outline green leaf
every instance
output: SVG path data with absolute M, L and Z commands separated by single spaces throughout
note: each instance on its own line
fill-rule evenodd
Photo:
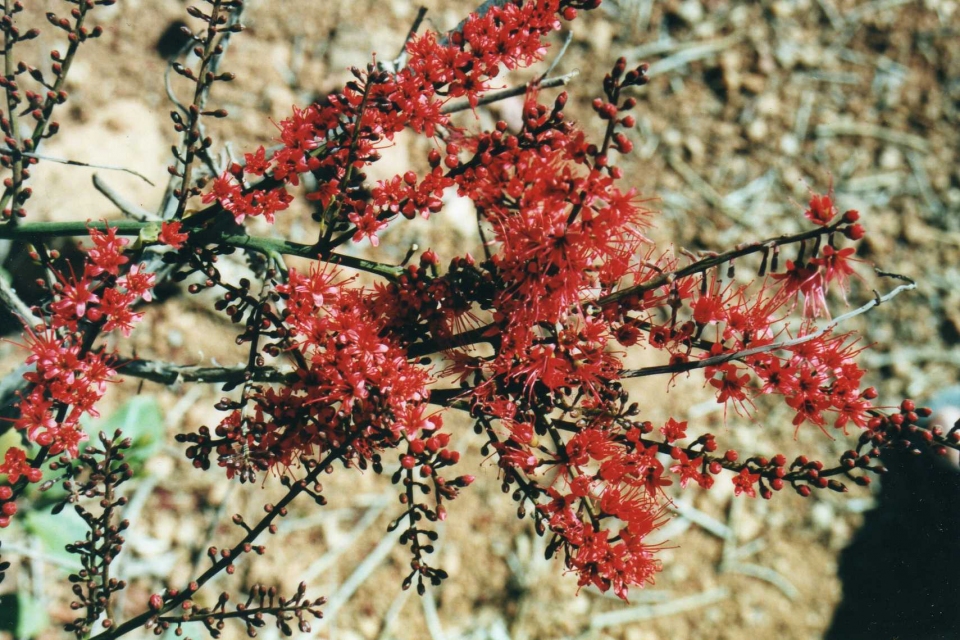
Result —
M 162 409 L 154 396 L 139 395 L 133 397 L 108 417 L 93 424 L 90 430 L 91 435 L 101 430 L 111 437 L 115 430 L 120 429 L 124 437 L 132 439 L 132 447 L 126 454 L 126 459 L 135 470 L 154 454 L 162 446 L 164 439 L 164 422 Z
M 80 568 L 79 560 L 74 555 L 67 552 L 64 546 L 83 540 L 88 530 L 86 524 L 72 508 L 69 507 L 55 516 L 48 511 L 31 511 L 25 514 L 23 521 L 24 526 L 28 533 L 41 541 L 44 547 L 44 552 L 63 561 Z
M 50 622 L 48 613 L 40 601 L 34 598 L 27 591 L 21 590 L 16 593 L 10 593 L 0 596 L 0 631 L 12 632 L 16 638 L 28 638 L 37 637 L 50 626 Z

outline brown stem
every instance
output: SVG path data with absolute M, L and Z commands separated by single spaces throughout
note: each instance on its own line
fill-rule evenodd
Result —
M 312 484 L 329 465 L 344 454 L 353 440 L 349 440 L 328 455 L 312 469 L 302 481 L 294 483 L 283 498 L 253 527 L 247 533 L 242 540 L 233 547 L 228 557 L 222 557 L 200 576 L 189 584 L 196 584 L 196 589 L 187 588 L 180 591 L 177 595 L 167 599 L 160 611 L 146 610 L 125 622 L 88 639 L 91 640 L 111 640 L 122 636 L 142 626 L 157 615 L 171 611 L 193 596 L 201 587 L 233 563 L 245 552 L 243 547 L 254 542 L 293 500 L 306 490 L 308 484 Z

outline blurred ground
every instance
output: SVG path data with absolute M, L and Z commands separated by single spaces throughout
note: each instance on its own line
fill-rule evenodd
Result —
M 651 62 L 652 82 L 640 92 L 635 153 L 619 160 L 633 184 L 658 200 L 654 240 L 695 251 L 728 248 L 735 243 L 799 230 L 808 187 L 823 192 L 832 180 L 841 209 L 858 208 L 869 231 L 860 256 L 918 280 L 920 288 L 854 323 L 874 349 L 864 357 L 884 401 L 927 396 L 957 379 L 960 299 L 960 5 L 956 0 L 808 0 L 764 2 L 605 0 L 603 8 L 573 23 L 573 41 L 554 73 L 576 71 L 568 113 L 597 135 L 589 104 L 616 57 Z M 807 500 L 785 493 L 771 502 L 735 500 L 723 482 L 707 495 L 683 495 L 699 511 L 673 521 L 657 585 L 634 593 L 629 606 L 577 586 L 556 561 L 543 561 L 543 546 L 500 489 L 494 466 L 484 462 L 469 425 L 451 416 L 446 423 L 460 434 L 464 469 L 479 466 L 479 481 L 452 504 L 437 556 L 452 577 L 422 600 L 399 590 L 408 557 L 383 531 L 396 509 L 395 493 L 383 477 L 336 472 L 324 485 L 331 504 L 322 511 L 302 505 L 268 547 L 267 557 L 204 590 L 212 600 L 220 587 L 240 592 L 255 579 L 293 590 L 302 577 L 309 577 L 310 593 L 333 599 L 317 638 L 613 638 L 631 640 L 764 637 L 817 638 L 826 630 L 840 595 L 836 558 L 871 503 L 871 493 L 857 488 L 844 497 L 822 492 Z M 211 132 L 237 152 L 273 141 L 275 120 L 344 82 L 349 65 L 396 55 L 417 8 L 404 0 L 339 2 L 250 0 L 245 32 L 234 40 L 224 68 L 237 73 L 237 82 L 217 87 L 212 100 L 232 113 Z M 163 83 L 165 63 L 154 46 L 168 26 L 186 14 L 177 0 L 124 0 L 106 12 L 104 38 L 86 49 L 71 74 L 69 112 L 59 115 L 64 131 L 43 150 L 48 155 L 127 166 L 155 180 L 155 189 L 129 175 L 99 172 L 110 185 L 147 209 L 160 201 L 172 135 Z M 211 474 L 194 473 L 170 438 L 168 446 L 152 456 L 132 490 L 144 502 L 129 539 L 127 611 L 141 610 L 159 575 L 172 573 L 174 585 L 188 577 L 190 548 L 230 541 L 233 526 L 207 531 L 215 511 L 251 514 L 277 493 L 275 485 L 231 487 Z M 646 381 L 637 398 L 657 398 L 643 412 L 651 421 L 682 415 L 698 433 L 712 429 L 736 449 L 833 459 L 850 445 L 806 428 L 795 441 L 789 410 L 775 407 L 754 424 L 722 415 L 696 377 L 664 393 L 666 380 Z M 196 302 L 180 296 L 152 311 L 123 352 L 190 363 L 238 363 L 230 328 Z M 90 170 L 42 164 L 34 174 L 33 219 L 97 219 L 118 214 L 90 185 Z M 479 244 L 472 222 L 462 223 L 453 205 L 448 229 L 441 220 L 397 226 L 383 237 L 380 258 L 398 259 L 412 241 L 448 257 Z M 157 397 L 171 432 L 220 421 L 209 401 L 218 391 L 167 390 L 147 382 L 140 393 Z M 71 614 L 55 592 L 60 568 L 37 557 L 13 569 L 2 589 L 24 588 L 45 574 L 49 617 L 57 623 Z M 448 30 L 473 8 L 470 1 L 428 1 L 427 27 Z M 429 143 L 401 139 L 373 177 L 421 162 Z M 505 102 L 478 113 L 481 122 L 516 118 L 519 102 Z M 13 557 L 6 541 L 46 554 L 15 532 L 4 538 L 4 559 Z M 288 215 L 283 229 L 297 239 L 312 228 Z M 35 46 L 64 48 L 48 26 Z M 114 406 L 138 385 L 133 381 L 111 392 Z M 525 82 L 542 68 L 510 75 L 508 82 Z M 20 354 L 3 344 L 5 371 Z M 48 0 L 30 8 L 38 14 L 60 4 Z M 363 577 L 349 594 L 349 577 Z M 18 277 L 13 257 L 4 266 Z

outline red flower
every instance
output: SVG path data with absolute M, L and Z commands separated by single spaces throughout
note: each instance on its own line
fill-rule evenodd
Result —
M 0 466 L 0 474 L 6 474 L 8 483 L 13 484 L 17 482 L 22 476 L 27 478 L 29 482 L 38 482 L 42 477 L 42 473 L 40 469 L 36 469 L 32 467 L 27 460 L 26 453 L 23 449 L 12 445 L 6 452 L 3 463 Z
M 811 193 L 808 209 L 804 212 L 805 217 L 815 224 L 824 226 L 830 223 L 833 218 L 837 215 L 838 211 L 832 200 L 833 191 L 832 186 L 827 194 L 815 194 Z
M 718 390 L 717 398 L 717 402 L 724 403 L 732 399 L 739 407 L 743 407 L 745 402 L 749 402 L 744 390 L 751 377 L 747 374 L 740 375 L 737 367 L 731 363 L 726 363 L 719 367 L 718 372 L 721 378 L 710 378 L 709 383 Z
M 110 288 L 103 291 L 103 298 L 97 316 L 105 318 L 103 330 L 107 332 L 119 329 L 125 337 L 129 337 L 134 325 L 142 319 L 143 313 L 133 311 L 132 306 L 138 297 L 129 292 L 123 293 L 115 288 Z
M 828 245 L 823 248 L 821 257 L 812 259 L 811 264 L 817 265 L 823 268 L 825 283 L 836 282 L 842 294 L 846 300 L 847 282 L 850 275 L 856 275 L 851 262 L 859 261 L 852 257 L 855 253 L 855 249 L 851 246 L 838 251 L 833 247 Z
M 265 158 L 265 149 L 261 144 L 254 153 L 244 153 L 245 166 L 243 168 L 244 173 L 254 174 L 252 175 L 262 176 L 270 168 L 270 161 Z
M 691 461 L 684 451 L 677 449 L 676 464 L 670 467 L 670 471 L 680 476 L 680 487 L 685 488 L 690 480 L 693 480 L 699 484 L 703 484 L 703 476 L 700 470 L 703 461 L 703 457 L 696 458 Z
M 107 227 L 106 233 L 90 227 L 89 232 L 94 246 L 87 251 L 88 261 L 86 265 L 86 275 L 92 277 L 97 276 L 104 272 L 115 276 L 119 274 L 119 268 L 128 262 L 129 258 L 123 255 L 123 247 L 128 244 L 128 240 L 117 236 L 117 227 Z
M 829 316 L 825 296 L 823 276 L 815 264 L 813 267 L 787 260 L 785 274 L 771 274 L 773 279 L 780 281 L 780 287 L 778 304 L 783 304 L 786 300 L 795 299 L 798 294 L 802 294 L 804 298 L 803 312 L 804 318 L 816 318 L 822 314 Z
M 750 473 L 748 468 L 742 468 L 738 475 L 731 478 L 735 488 L 735 495 L 738 496 L 742 493 L 746 493 L 749 497 L 756 497 L 756 492 L 753 485 L 760 479 L 760 474 L 756 474 Z
M 168 245 L 174 249 L 179 249 L 189 237 L 189 233 L 181 233 L 180 231 L 182 224 L 179 220 L 170 222 L 165 221 L 161 223 L 161 230 L 157 239 L 162 243 Z
M 358 242 L 365 238 L 369 239 L 372 246 L 376 247 L 379 246 L 379 239 L 376 234 L 388 226 L 388 224 L 385 220 L 381 220 L 369 205 L 364 210 L 362 214 L 352 213 L 348 214 L 348 218 L 353 225 L 357 228 L 352 238 L 353 242 Z
M 686 436 L 687 421 L 677 422 L 674 418 L 670 417 L 664 427 L 661 428 L 661 432 L 667 442 L 671 442 L 685 438 Z

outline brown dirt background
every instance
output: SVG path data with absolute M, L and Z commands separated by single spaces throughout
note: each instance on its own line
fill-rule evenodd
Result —
M 780 0 L 769 2 L 606 0 L 602 8 L 572 23 L 573 40 L 555 73 L 581 72 L 571 85 L 570 114 L 596 135 L 601 129 L 588 108 L 604 74 L 618 55 L 654 64 L 651 85 L 638 92 L 636 150 L 620 160 L 631 183 L 657 199 L 655 240 L 696 251 L 799 230 L 808 187 L 821 191 L 833 180 L 841 209 L 858 208 L 868 229 L 861 256 L 918 280 L 921 288 L 853 323 L 875 349 L 866 360 L 883 401 L 926 396 L 956 380 L 960 331 L 960 164 L 960 4 L 955 0 Z M 731 548 L 749 545 L 742 559 L 762 568 L 762 577 L 788 581 L 797 590 L 793 598 L 766 579 L 719 570 L 724 541 L 697 524 L 676 518 L 657 585 L 634 591 L 629 606 L 584 588 L 577 596 L 576 581 L 555 561 L 546 562 L 529 522 L 519 520 L 467 423 L 452 416 L 446 420 L 478 482 L 452 504 L 436 558 L 452 577 L 423 600 L 399 590 L 408 559 L 402 546 L 376 548 L 398 503 L 386 478 L 339 470 L 326 481 L 327 508 L 300 505 L 268 544 L 268 555 L 203 589 L 212 602 L 221 588 L 239 595 L 256 579 L 292 591 L 305 572 L 312 574 L 309 593 L 335 599 L 363 561 L 380 557 L 347 600 L 315 630 L 315 637 L 354 640 L 377 638 L 625 638 L 820 638 L 841 595 L 835 561 L 871 502 L 871 492 L 854 488 L 847 497 L 822 492 L 807 500 L 785 493 L 771 502 L 734 500 L 725 481 L 709 493 L 683 496 L 719 525 L 733 527 Z M 348 66 L 367 62 L 371 51 L 395 56 L 417 8 L 404 0 L 252 0 L 244 21 L 250 28 L 234 40 L 223 69 L 237 72 L 237 82 L 216 88 L 212 103 L 232 113 L 210 132 L 238 155 L 255 144 L 270 144 L 276 131 L 270 121 L 342 84 Z M 153 46 L 171 21 L 185 18 L 184 3 L 173 0 L 123 0 L 100 15 L 105 37 L 82 50 L 68 87 L 72 98 L 58 118 L 64 129 L 42 150 L 49 155 L 130 167 L 164 185 L 173 136 L 163 84 L 164 63 Z M 174 586 L 189 577 L 189 549 L 208 543 L 223 546 L 235 537 L 232 525 L 207 530 L 217 510 L 254 517 L 260 505 L 279 496 L 275 480 L 260 486 L 229 486 L 222 478 L 193 471 L 171 439 L 137 484 L 147 500 L 128 538 L 126 614 L 139 612 L 166 573 Z M 773 406 L 753 422 L 730 415 L 726 422 L 697 377 L 668 389 L 665 380 L 648 381 L 636 391 L 650 420 L 683 414 L 697 432 L 715 431 L 728 446 L 761 452 L 807 453 L 828 460 L 849 446 L 805 427 L 795 441 L 788 409 Z M 231 328 L 203 302 L 181 295 L 154 309 L 121 351 L 186 363 L 239 363 Z M 33 220 L 116 218 L 119 213 L 90 186 L 90 170 L 43 163 L 34 173 Z M 384 236 L 379 257 L 397 259 L 412 241 L 448 257 L 479 245 L 467 211 L 456 204 L 426 224 L 398 225 Z M 167 409 L 170 432 L 217 423 L 216 390 L 167 389 L 147 382 L 139 392 L 156 395 Z M 162 192 L 128 175 L 99 171 L 107 183 L 144 208 L 156 207 Z M 424 158 L 428 142 L 403 138 L 371 176 L 390 175 Z M 470 1 L 427 1 L 427 27 L 448 30 L 474 7 Z M 55 622 L 70 616 L 53 567 L 47 567 L 48 609 Z M 480 123 L 516 119 L 518 100 L 479 110 Z M 600 615 L 634 608 L 642 620 L 599 628 Z M 296 239 L 314 231 L 293 212 L 278 227 Z M 16 589 L 37 568 L 18 563 L 1 590 Z M 138 387 L 135 380 L 115 389 L 107 400 L 114 406 Z M 48 24 L 35 46 L 64 48 Z M 37 16 L 62 4 L 45 0 L 29 7 Z M 3 363 L 12 369 L 19 353 L 4 344 Z M 506 78 L 519 83 L 541 72 L 545 65 Z M 269 624 L 259 637 L 277 637 Z M 563 38 L 552 40 L 551 57 Z

